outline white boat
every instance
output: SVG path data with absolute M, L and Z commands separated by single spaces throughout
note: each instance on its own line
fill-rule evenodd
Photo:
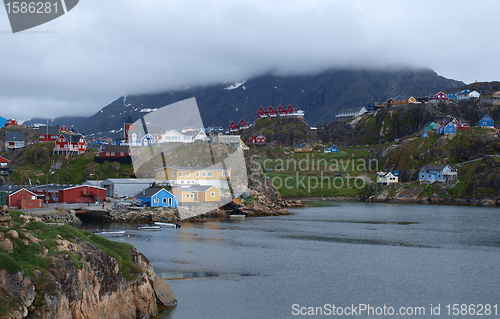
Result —
M 230 218 L 244 218 L 247 216 L 243 215 L 235 214 L 234 215 L 230 215 Z
M 154 225 L 162 227 L 167 227 L 180 228 L 181 226 L 177 223 L 172 223 L 158 222 L 154 222 Z
M 95 231 L 97 232 L 93 232 L 96 234 L 105 237 L 117 237 L 121 236 L 125 234 L 125 231 L 112 231 L 100 230 Z
M 156 231 L 160 230 L 160 227 L 159 226 L 147 225 L 142 225 L 137 227 L 137 230 L 148 231 Z

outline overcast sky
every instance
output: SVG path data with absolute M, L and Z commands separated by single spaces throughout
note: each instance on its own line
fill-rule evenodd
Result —
M 384 1 L 362 0 L 251 0 L 81 0 L 74 9 L 57 19 L 32 29 L 13 34 L 5 10 L 0 7 L 0 116 L 25 120 L 35 117 L 90 116 L 120 96 L 128 94 L 155 92 L 191 85 L 238 81 L 269 71 L 285 74 L 313 73 L 332 67 L 354 66 L 359 67 L 393 67 L 401 66 L 428 67 L 445 77 L 467 82 L 500 80 L 500 44 L 498 40 L 500 1 L 460 1 L 388 0 Z

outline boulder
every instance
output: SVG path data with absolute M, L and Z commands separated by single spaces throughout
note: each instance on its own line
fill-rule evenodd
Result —
M 19 236 L 17 232 L 18 231 L 12 230 L 10 230 L 6 233 L 9 234 L 12 238 L 17 239 Z
M 13 249 L 14 247 L 12 242 L 9 238 L 5 238 L 4 240 L 0 242 L 0 249 L 2 249 L 10 253 L 13 253 Z

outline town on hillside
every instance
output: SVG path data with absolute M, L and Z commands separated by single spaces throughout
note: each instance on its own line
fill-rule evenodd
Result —
M 232 121 L 226 130 L 222 127 L 166 129 L 158 127 L 150 127 L 145 133 L 135 129 L 134 121 L 130 116 L 123 125 L 123 138 L 117 141 L 107 137 L 87 138 L 70 127 L 36 124 L 28 128 L 13 119 L 0 119 L 0 125 L 3 132 L 2 151 L 0 158 L 0 191 L 4 199 L 0 204 L 12 207 L 32 208 L 61 203 L 91 203 L 102 202 L 108 197 L 138 197 L 141 205 L 175 207 L 181 205 L 216 204 L 233 195 L 228 181 L 233 174 L 230 167 L 211 167 L 179 164 L 157 167 L 149 178 L 109 178 L 101 180 L 97 174 L 92 173 L 86 177 L 86 182 L 79 184 L 63 184 L 59 182 L 59 173 L 63 161 L 59 160 L 52 162 L 48 173 L 43 173 L 46 184 L 34 183 L 29 177 L 27 183 L 12 184 L 9 176 L 23 169 L 23 165 L 11 165 L 12 154 L 35 145 L 46 145 L 55 158 L 70 158 L 83 155 L 92 150 L 95 154 L 91 160 L 97 164 L 112 163 L 130 165 L 134 154 L 140 153 L 142 149 L 154 146 L 174 149 L 181 146 L 200 145 L 223 146 L 227 149 L 258 150 L 262 147 L 288 148 L 287 155 L 319 152 L 328 157 L 341 153 L 342 144 L 332 140 L 319 140 L 312 138 L 310 132 L 319 131 L 317 127 L 310 127 L 304 119 L 305 113 L 296 105 L 290 104 L 286 107 L 274 106 L 256 108 L 256 120 L 253 124 L 241 118 L 238 122 Z M 373 102 L 366 106 L 340 110 L 335 120 L 353 125 L 359 122 L 361 117 L 400 106 L 412 107 L 429 105 L 429 107 L 446 105 L 468 100 L 492 106 L 500 105 L 500 92 L 480 93 L 474 90 L 462 89 L 457 91 L 439 92 L 425 97 L 401 96 L 390 98 L 385 103 Z M 468 131 L 474 126 L 493 130 L 498 138 L 492 113 L 484 115 L 474 124 L 455 117 L 441 117 L 425 123 L 417 137 L 423 139 L 433 136 L 453 136 L 461 131 Z M 456 183 L 460 177 L 453 165 L 446 163 L 429 163 L 420 168 L 417 179 L 422 183 Z M 387 167 L 376 174 L 376 184 L 390 185 L 400 182 L 400 167 L 396 170 Z M 291 127 L 303 126 L 298 135 L 291 129 L 285 128 L 288 122 Z M 294 138 L 279 138 L 280 134 L 292 134 Z M 48 183 L 55 178 L 58 183 Z

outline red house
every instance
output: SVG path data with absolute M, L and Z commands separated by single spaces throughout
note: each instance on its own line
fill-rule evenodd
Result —
M 103 149 L 99 152 L 95 159 L 96 162 L 101 163 L 105 161 L 117 161 L 124 164 L 131 163 L 130 150 L 129 145 L 105 145 Z
M 461 124 L 457 124 L 456 127 L 457 131 L 465 130 L 469 130 L 470 128 L 468 124 L 464 124 L 460 123 Z
M 267 113 L 268 117 L 275 117 L 277 116 L 276 113 L 272 107 L 273 106 L 269 106 L 268 111 L 267 109 Z
M 76 186 L 67 188 L 60 190 L 59 195 L 59 202 L 66 203 L 92 203 L 98 201 L 103 201 L 106 197 L 106 189 L 104 188 L 86 185 Z
M 251 135 L 250 136 L 248 139 L 248 144 L 264 144 L 266 143 L 266 139 L 265 136 L 260 133 L 255 133 Z
M 229 126 L 229 132 L 234 132 L 238 131 L 238 126 L 233 122 L 235 121 L 231 121 L 230 125 Z
M 281 105 L 279 105 L 276 111 L 277 116 L 281 117 L 282 116 L 286 116 L 286 112 L 285 111 Z
M 13 119 L 9 119 L 9 120 L 5 122 L 4 126 L 6 127 L 11 126 L 15 126 L 20 125 L 17 123 L 19 122 Z
M 437 93 L 428 97 L 428 102 L 431 103 L 437 103 L 441 101 L 448 101 L 449 99 L 449 98 L 446 93 L 445 93 L 441 91 Z
M 67 126 L 63 125 L 60 127 L 60 132 L 69 132 L 69 130 Z
M 83 154 L 86 150 L 87 146 L 87 142 L 81 134 L 60 134 L 58 138 L 55 142 L 54 154 L 66 154 L 67 156 L 74 155 L 79 154 L 77 155 Z
M 58 138 L 60 134 L 60 130 L 59 126 L 40 126 L 38 130 L 38 135 L 40 143 L 41 142 L 55 142 Z
M 8 166 L 10 162 L 9 160 L 4 158 L 0 156 L 0 168 L 5 167 L 7 167 Z
M 134 130 L 134 122 L 130 114 L 127 120 L 124 125 L 124 129 L 125 139 L 127 142 L 129 139 L 129 132 L 130 130 Z
M 37 199 L 37 195 L 34 193 L 24 188 L 20 187 L 12 187 L 8 189 L 5 187 L 1 189 L 6 191 L 6 202 L 7 206 L 11 207 L 15 207 L 19 209 L 36 208 L 43 208 L 43 202 Z
M 258 118 L 266 118 L 268 117 L 266 112 L 262 106 L 261 106 L 258 111 Z
M 392 105 L 394 103 L 394 99 L 390 98 L 386 101 L 387 106 L 388 105 Z
M 296 112 L 295 111 L 291 105 L 292 104 L 289 104 L 285 111 L 286 111 L 286 114 L 288 115 L 292 115 Z
M 106 197 L 106 189 L 99 187 L 87 185 L 64 185 L 51 184 L 47 185 L 35 186 L 32 190 L 39 198 L 43 198 L 46 203 L 91 203 L 99 201 L 103 201 Z
M 239 122 L 238 126 L 240 130 L 241 129 L 246 129 L 250 126 L 244 121 L 243 117 Z

